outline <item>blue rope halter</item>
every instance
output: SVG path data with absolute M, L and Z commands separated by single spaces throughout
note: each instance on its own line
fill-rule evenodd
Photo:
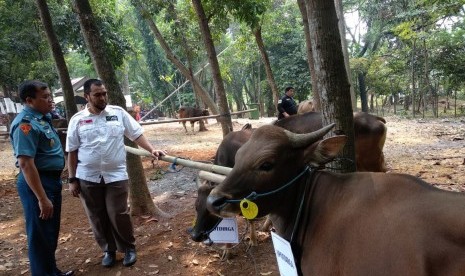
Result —
M 245 199 L 253 201 L 259 198 L 267 196 L 273 194 L 277 193 L 286 188 L 294 183 L 302 176 L 307 172 L 312 170 L 309 166 L 306 166 L 303 171 L 287 183 L 284 185 L 274 190 L 267 192 L 262 193 L 258 193 L 254 191 L 250 193 L 247 197 L 243 198 Z M 225 200 L 225 203 L 238 203 L 242 201 L 244 199 L 228 199 L 230 200 Z

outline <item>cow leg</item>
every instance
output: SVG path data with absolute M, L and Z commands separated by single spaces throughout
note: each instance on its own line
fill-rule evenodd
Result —
M 199 132 L 202 131 L 208 131 L 208 129 L 206 128 L 204 120 L 199 120 Z
M 268 217 L 270 216 L 266 216 L 266 220 L 263 224 L 260 229 L 260 231 L 265 232 L 267 232 L 270 228 L 272 223 L 270 218 Z
M 186 126 L 186 122 L 184 121 L 183 120 L 182 124 L 184 128 L 186 133 L 188 133 Z
M 222 261 L 226 260 L 230 260 L 232 257 L 232 253 L 230 248 L 232 247 L 232 244 L 225 244 L 223 250 L 221 257 L 220 255 L 220 260 Z
M 247 222 L 249 225 L 249 238 L 248 243 L 247 250 L 251 248 L 250 247 L 254 246 L 258 246 L 258 241 L 256 233 L 256 229 L 255 226 L 254 221 L 247 220 Z
M 195 131 L 194 126 L 195 122 L 191 122 L 191 129 L 193 134 L 195 134 Z

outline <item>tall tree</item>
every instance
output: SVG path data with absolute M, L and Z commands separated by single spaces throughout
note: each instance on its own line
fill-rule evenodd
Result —
M 6 96 L 19 101 L 19 97 L 15 99 L 17 89 L 17 85 L 26 79 L 39 79 L 47 83 L 52 87 L 56 84 L 57 76 L 55 70 L 49 70 L 53 65 L 53 60 L 50 55 L 49 47 L 45 39 L 38 12 L 33 0 L 16 1 L 12 0 L 4 0 L 0 2 L 0 27 L 1 31 L 0 40 L 0 86 Z
M 272 93 L 273 102 L 276 112 L 279 96 L 279 92 L 273 73 L 269 57 L 262 35 L 262 17 L 266 11 L 265 1 L 259 1 L 251 0 L 238 2 L 233 0 L 231 1 L 213 1 L 216 3 L 221 3 L 226 4 L 229 12 L 238 20 L 245 23 L 251 30 L 253 34 L 263 62 L 268 83 Z
M 199 23 L 200 28 L 205 45 L 213 77 L 213 80 L 215 88 L 215 92 L 217 96 L 218 105 L 222 116 L 218 119 L 221 124 L 223 132 L 223 136 L 226 136 L 229 132 L 233 131 L 233 128 L 225 90 L 218 61 L 216 52 L 208 23 L 208 20 L 205 14 L 202 4 L 200 0 L 192 0 L 193 5 L 195 10 L 198 17 Z
M 262 36 L 262 29 L 260 25 L 251 28 L 254 35 L 260 54 L 261 54 L 268 82 L 272 91 L 273 103 L 275 107 L 275 112 L 277 109 L 277 107 L 279 95 L 278 89 L 276 84 L 272 70 L 271 65 Z
M 50 14 L 46 0 L 36 0 L 36 4 L 39 10 L 40 17 L 42 21 L 47 37 L 53 55 L 60 80 L 62 90 L 64 94 L 64 98 L 66 110 L 66 117 L 68 121 L 77 111 L 77 108 L 74 97 L 74 92 L 72 84 L 70 78 L 67 65 L 66 64 L 60 44 L 54 30 Z
M 141 17 L 140 13 L 135 10 L 134 9 L 138 28 L 141 34 L 146 58 L 147 67 L 149 70 L 148 74 L 145 78 L 146 83 L 149 84 L 150 95 L 154 104 L 156 103 L 155 98 L 156 91 L 162 90 L 164 98 L 168 97 L 170 87 L 168 86 L 168 82 L 163 79 L 162 76 L 170 74 L 172 66 L 163 57 L 162 49 L 156 45 L 153 35 L 151 35 L 149 27 L 147 24 L 145 19 Z M 176 105 L 174 100 L 170 97 L 169 101 L 172 112 L 176 110 Z M 138 63 L 140 59 L 136 58 L 134 62 Z M 142 73 L 137 76 L 143 75 Z
M 342 0 L 334 0 L 336 9 L 336 11 L 338 18 L 338 26 L 340 34 L 341 40 L 342 49 L 344 57 L 344 63 L 349 83 L 351 82 L 351 75 L 349 61 L 349 56 L 347 42 L 345 32 L 346 34 L 346 27 L 344 15 L 343 11 L 343 7 Z M 357 104 L 354 90 L 353 85 L 350 85 L 350 93 L 351 97 L 352 107 L 354 111 L 357 109 Z
M 174 54 L 155 23 L 146 9 L 142 5 L 139 1 L 135 0 L 133 2 L 137 9 L 145 20 L 154 34 L 157 40 L 164 51 L 167 57 L 179 70 L 183 75 L 186 78 L 193 84 L 195 91 L 199 92 L 199 95 L 204 103 L 205 103 L 213 114 L 218 114 L 219 112 L 218 108 L 213 100 L 202 86 L 198 80 L 186 66 L 182 63 L 178 57 Z
M 313 56 L 311 42 L 309 27 L 307 11 L 305 0 L 297 0 L 298 5 L 301 13 L 304 30 L 306 45 L 307 61 L 312 82 L 314 85 L 317 81 L 316 73 L 315 72 Z M 313 105 L 316 112 L 321 110 L 321 105 L 319 97 L 320 93 L 321 92 L 317 90 L 317 86 L 312 86 Z
M 95 68 L 98 74 L 104 82 L 108 91 L 110 104 L 118 105 L 126 109 L 126 102 L 114 70 L 112 64 L 106 54 L 105 47 L 101 36 L 96 24 L 92 10 L 88 0 L 73 0 L 74 9 L 78 17 L 84 39 L 87 46 Z M 130 185 L 129 184 L 130 193 L 131 215 L 154 214 L 167 215 L 155 206 L 152 200 L 147 186 L 147 182 L 140 157 L 131 154 L 127 154 L 127 163 Z M 135 143 L 125 139 L 126 146 L 137 147 Z
M 321 111 L 323 115 L 323 125 L 327 125 L 331 123 L 336 123 L 336 129 L 343 132 L 348 138 L 348 142 L 344 148 L 342 154 L 342 158 L 333 163 L 333 168 L 339 171 L 346 172 L 355 171 L 355 152 L 354 143 L 353 114 L 350 95 L 350 87 L 345 70 L 340 34 L 338 28 L 338 21 L 334 1 L 320 0 L 306 0 L 308 20 L 311 40 L 312 50 L 317 78 L 317 89 L 320 91 Z

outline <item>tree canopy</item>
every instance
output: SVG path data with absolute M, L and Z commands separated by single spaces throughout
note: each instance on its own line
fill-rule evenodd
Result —
M 376 99 L 385 99 L 400 94 L 410 96 L 417 109 L 440 97 L 453 97 L 464 98 L 464 70 L 460 64 L 465 59 L 464 30 L 464 0 L 417 0 L 413 1 L 359 0 L 342 1 L 346 18 L 352 23 L 347 26 L 346 35 L 350 57 L 351 85 L 356 88 L 359 104 L 372 111 L 376 104 L 386 104 L 386 100 L 377 102 Z M 304 31 L 297 1 L 285 0 L 267 0 L 221 1 L 201 0 L 214 43 L 229 107 L 232 111 L 247 108 L 248 104 L 259 103 L 263 114 L 275 112 L 270 73 L 280 94 L 286 86 L 293 86 L 297 89 L 296 99 L 300 101 L 312 97 L 312 83 L 308 66 Z M 188 80 L 168 58 L 145 21 L 136 11 L 133 0 L 90 1 L 95 13 L 96 23 L 104 40 L 106 51 L 121 83 L 126 77 L 133 102 L 149 109 L 161 102 L 178 87 L 177 92 L 159 107 L 164 113 L 173 114 L 180 105 L 205 105 L 190 82 L 179 88 Z M 0 0 L 0 25 L 2 32 L 0 39 L 0 88 L 5 96 L 14 96 L 19 83 L 26 79 L 40 79 L 59 89 L 58 77 L 36 7 L 31 0 L 20 1 Z M 152 0 L 143 2 L 170 49 L 191 72 L 213 100 L 217 101 L 213 76 L 192 2 L 187 0 Z M 48 1 L 55 31 L 64 53 L 71 77 L 95 77 L 95 71 L 81 33 L 76 15 L 68 1 Z M 269 71 L 254 37 L 253 30 L 259 29 L 269 64 Z M 415 112 L 406 106 L 405 112 Z

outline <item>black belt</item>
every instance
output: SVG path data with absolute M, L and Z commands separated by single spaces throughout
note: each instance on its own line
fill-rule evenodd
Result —
M 54 178 L 60 178 L 62 173 L 62 170 L 38 170 L 39 174 L 40 175 L 49 177 Z

